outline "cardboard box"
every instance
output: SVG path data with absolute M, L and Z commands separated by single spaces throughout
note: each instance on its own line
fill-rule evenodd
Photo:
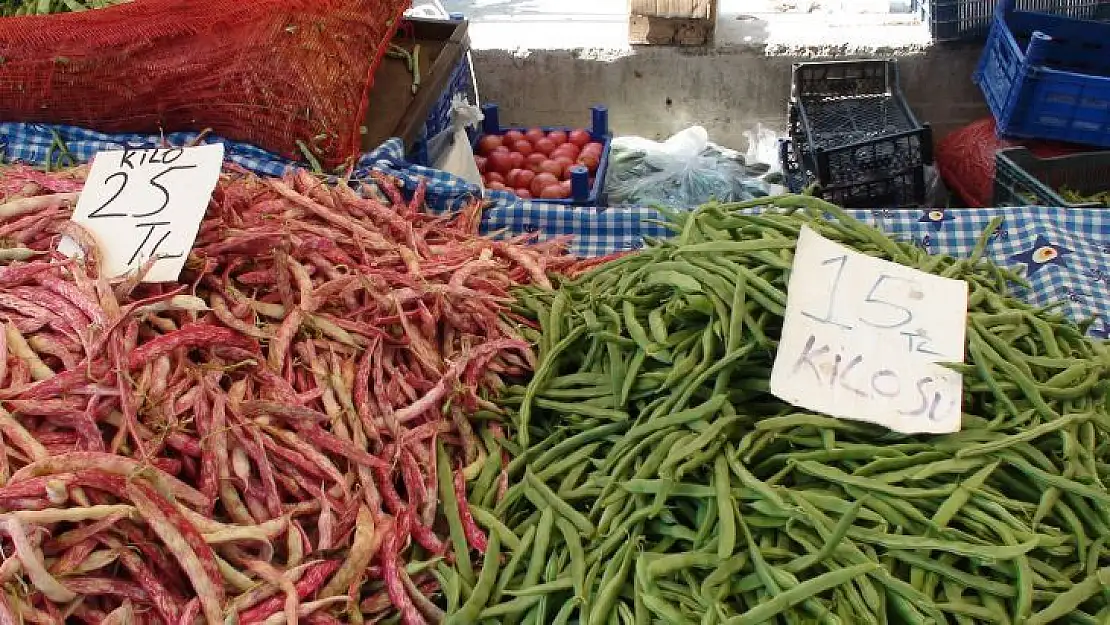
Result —
M 424 127 L 430 111 L 448 86 L 452 73 L 469 48 L 468 22 L 410 18 L 405 20 L 392 42 L 411 52 L 419 44 L 420 82 L 416 93 L 412 92 L 413 75 L 404 61 L 387 56 L 383 58 L 375 75 L 365 119 L 362 145 L 364 150 L 374 149 L 390 137 L 401 137 L 407 149 L 411 149 Z
M 630 0 L 629 36 L 631 45 L 659 45 L 704 46 L 712 43 L 715 29 L 717 12 L 717 0 Z

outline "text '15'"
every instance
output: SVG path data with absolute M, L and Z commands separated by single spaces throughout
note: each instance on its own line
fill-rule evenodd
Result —
M 807 227 L 800 234 L 789 283 L 786 315 L 771 378 L 771 392 L 792 404 L 840 418 L 876 423 L 902 433 L 939 433 L 959 431 L 961 420 L 962 376 L 938 363 L 963 362 L 968 291 L 966 282 L 944 278 L 856 252 L 826 239 Z

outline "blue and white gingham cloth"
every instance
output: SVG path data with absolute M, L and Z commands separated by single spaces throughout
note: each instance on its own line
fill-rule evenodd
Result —
M 62 141 L 73 158 L 80 162 L 87 162 L 99 151 L 121 149 L 126 146 L 138 149 L 147 149 L 170 145 L 180 146 L 195 140 L 199 133 L 193 132 L 176 132 L 162 136 L 138 134 L 106 134 L 72 126 L 29 123 L 0 123 L 0 156 L 5 161 L 17 161 L 34 164 L 45 164 L 49 154 L 53 165 L 58 163 L 61 154 L 56 151 L 51 154 L 51 147 L 56 137 Z M 285 159 L 248 144 L 232 142 L 212 136 L 207 136 L 199 143 L 206 144 L 219 142 L 225 145 L 225 159 L 261 175 L 280 176 L 291 163 Z
M 1032 288 L 1019 294 L 1037 306 L 1063 301 L 1064 310 L 1077 322 L 1095 318 L 1090 328 L 1091 336 L 1110 339 L 1110 210 L 1033 207 L 1006 208 L 863 210 L 848 211 L 854 216 L 885 231 L 893 237 L 922 247 L 931 252 L 965 257 L 996 215 L 1005 219 L 990 241 L 986 255 L 1000 265 L 1021 267 Z M 571 235 L 571 252 L 580 256 L 595 256 L 642 247 L 644 237 L 663 238 L 670 233 L 656 222 L 662 218 L 654 209 L 579 207 L 520 200 L 508 192 L 491 192 L 482 225 L 483 233 L 521 234 L 535 231 L 542 238 Z M 76 159 L 86 161 L 99 151 L 120 148 L 125 144 L 140 147 L 187 143 L 195 138 L 197 133 L 173 133 L 164 137 L 140 135 L 106 135 L 72 127 L 8 123 L 0 124 L 0 154 L 4 159 L 43 164 L 56 132 Z M 423 181 L 427 186 L 427 203 L 438 213 L 456 210 L 479 195 L 480 189 L 449 173 L 405 162 L 402 143 L 394 138 L 358 160 L 355 176 L 367 176 L 371 169 L 398 177 L 410 193 Z M 224 141 L 226 159 L 261 175 L 279 176 L 294 163 L 252 146 Z M 207 136 L 204 143 L 222 140 Z

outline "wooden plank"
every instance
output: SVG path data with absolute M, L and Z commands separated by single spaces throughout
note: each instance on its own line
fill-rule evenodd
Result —
M 716 22 L 718 0 L 630 0 L 629 40 L 632 45 L 655 45 L 704 46 L 712 43 Z
M 655 17 L 632 14 L 629 20 L 629 42 L 633 45 L 705 46 L 712 44 L 715 25 L 715 20 L 700 19 Z
M 715 15 L 717 0 L 631 0 L 630 9 L 630 14 L 652 17 L 698 19 L 708 19 L 711 15 Z

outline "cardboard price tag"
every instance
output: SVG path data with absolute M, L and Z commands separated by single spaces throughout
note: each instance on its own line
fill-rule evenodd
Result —
M 770 380 L 771 393 L 790 403 L 839 418 L 876 423 L 902 433 L 943 433 L 959 431 L 961 423 L 962 376 L 936 363 L 964 361 L 968 287 L 966 282 L 944 278 L 859 253 L 828 240 L 806 226 L 800 234 L 789 282 L 784 325 Z
M 144 278 L 143 282 L 164 282 L 177 280 L 195 239 L 220 173 L 224 152 L 222 143 L 195 147 L 142 150 L 126 149 L 97 153 L 71 220 L 87 228 L 97 241 L 101 259 L 101 273 L 114 278 L 139 270 L 150 258 L 158 258 Z M 62 238 L 58 251 L 72 257 L 81 251 L 70 238 Z

